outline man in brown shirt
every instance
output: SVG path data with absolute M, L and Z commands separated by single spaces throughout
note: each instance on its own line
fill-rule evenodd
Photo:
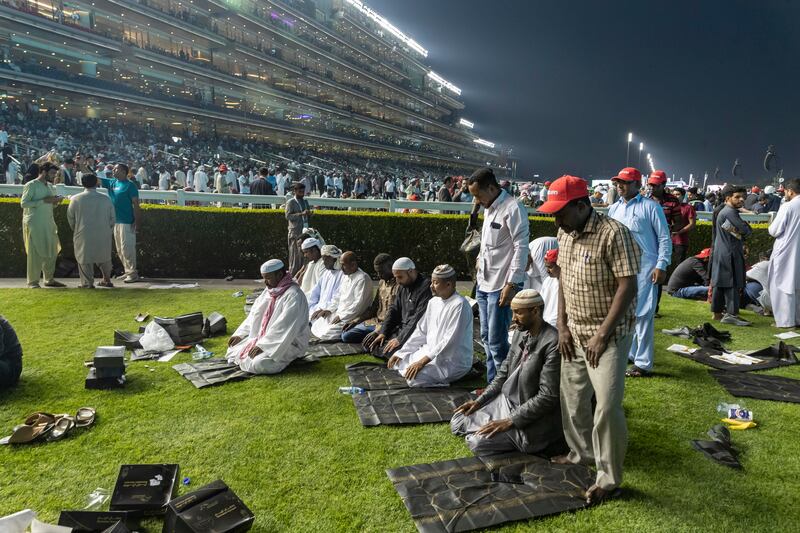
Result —
M 558 227 L 560 277 L 558 326 L 560 351 L 564 360 L 561 367 L 561 406 L 565 436 L 571 452 L 567 455 L 553 458 L 553 462 L 561 464 L 576 463 L 596 465 L 597 480 L 586 492 L 587 503 L 598 503 L 614 494 L 622 479 L 622 468 L 627 445 L 627 429 L 623 405 L 625 370 L 635 322 L 637 283 L 641 252 L 629 230 L 619 222 L 595 211 L 591 206 L 586 180 L 572 176 L 563 176 L 550 186 L 547 202 L 538 209 L 542 212 L 554 214 Z M 596 407 L 592 415 L 592 396 L 596 397 Z
M 392 271 L 393 259 L 388 254 L 382 253 L 376 256 L 373 264 L 375 271 L 379 278 L 378 288 L 371 306 L 358 318 L 344 326 L 342 337 L 342 342 L 349 343 L 361 343 L 367 335 L 373 332 L 379 324 L 383 322 L 390 307 L 394 301 L 398 290 L 398 286 Z

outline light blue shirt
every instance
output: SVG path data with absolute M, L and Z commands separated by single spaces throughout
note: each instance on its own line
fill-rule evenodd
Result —
M 624 224 L 632 233 L 642 252 L 642 266 L 655 263 L 655 268 L 665 271 L 671 262 L 672 248 L 671 236 L 662 207 L 653 200 L 638 195 L 627 202 L 621 197 L 608 208 L 608 216 Z

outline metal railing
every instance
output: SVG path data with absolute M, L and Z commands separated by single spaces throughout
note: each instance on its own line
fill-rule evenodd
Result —
M 472 209 L 472 203 L 463 202 L 412 201 L 401 199 L 349 199 L 306 196 L 305 199 L 312 208 L 329 208 L 354 211 L 377 210 L 392 212 L 400 212 L 405 209 L 416 209 L 428 212 L 469 213 Z M 271 205 L 277 207 L 284 204 L 289 197 L 270 195 L 206 193 L 177 190 L 166 191 L 142 189 L 139 194 L 141 200 L 159 201 L 179 206 L 186 206 L 188 202 L 199 203 L 207 205 L 215 203 L 242 205 Z M 748 222 L 769 224 L 776 213 L 767 214 L 742 214 L 742 219 Z M 67 197 L 83 192 L 83 187 L 55 184 L 56 194 Z M 0 184 L 0 195 L 21 196 L 24 185 L 16 185 Z M 711 222 L 712 212 L 697 212 L 698 220 Z M 549 216 L 537 212 L 535 208 L 528 207 L 520 203 L 530 216 Z M 597 208 L 598 212 L 606 212 L 607 208 Z M 105 188 L 98 187 L 99 191 L 105 193 Z

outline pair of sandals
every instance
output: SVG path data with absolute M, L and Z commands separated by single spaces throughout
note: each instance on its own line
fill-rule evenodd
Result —
M 650 377 L 653 373 L 640 368 L 634 365 L 632 365 L 625 373 L 626 377 L 640 378 L 641 377 Z
M 0 444 L 23 444 L 41 441 L 49 442 L 62 439 L 75 428 L 82 428 L 90 426 L 94 423 L 96 416 L 96 410 L 91 407 L 81 407 L 74 416 L 66 414 L 59 414 L 55 415 L 43 412 L 34 413 L 28 416 L 23 424 L 15 427 L 12 434 L 0 440 Z

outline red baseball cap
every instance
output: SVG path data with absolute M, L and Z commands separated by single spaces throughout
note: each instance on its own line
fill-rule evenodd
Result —
M 666 173 L 662 170 L 655 170 L 649 175 L 648 184 L 663 184 L 667 183 L 668 179 Z
M 553 263 L 557 263 L 558 255 L 558 251 L 559 253 L 558 247 L 554 249 L 548 250 L 545 254 L 544 258 L 545 262 Z
M 222 172 L 224 172 L 228 170 L 227 165 L 225 164 L 221 164 L 219 167 L 219 171 Z
M 570 202 L 573 200 L 581 198 L 588 198 L 589 194 L 587 181 L 581 178 L 569 175 L 565 175 L 555 180 L 549 188 L 546 202 L 538 208 L 539 212 L 551 214 L 558 212 Z
M 544 184 L 545 187 L 549 187 L 551 184 L 551 182 L 549 181 L 545 181 Z
M 695 255 L 696 258 L 701 259 L 705 259 L 709 258 L 711 254 L 711 248 L 707 248 L 702 250 L 702 251 Z
M 757 186 L 753 186 L 751 190 L 752 193 L 756 193 L 756 194 L 760 192 L 761 191 L 759 187 Z
M 619 171 L 618 175 L 612 178 L 612 181 L 617 180 L 628 182 L 634 182 L 641 183 L 642 178 L 642 174 L 638 169 L 631 167 L 627 167 Z

